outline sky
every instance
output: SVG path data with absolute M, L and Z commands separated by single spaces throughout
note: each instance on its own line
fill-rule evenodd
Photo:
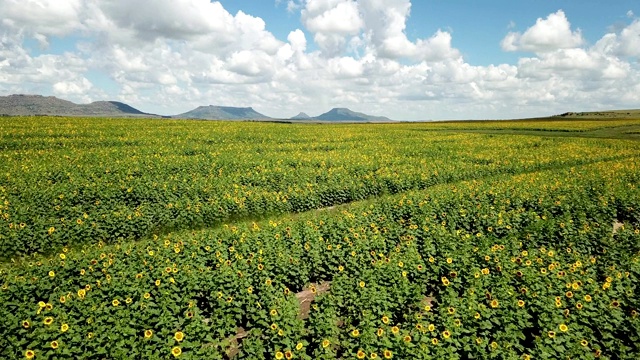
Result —
M 102 100 L 122 101 L 145 112 L 167 115 L 182 113 L 202 105 L 250 107 L 270 117 L 288 118 L 302 111 L 314 117 L 337 106 L 399 120 L 498 119 L 546 116 L 565 112 L 640 108 L 640 2 L 636 0 L 603 1 L 599 0 L 497 0 L 493 1 L 425 0 L 0 0 L 0 94 L 38 94 L 58 97 L 80 103 Z

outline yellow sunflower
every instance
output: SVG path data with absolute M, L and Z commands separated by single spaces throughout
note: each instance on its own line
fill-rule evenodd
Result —
M 182 354 L 182 351 L 180 347 L 173 347 L 171 351 L 171 354 L 175 357 L 177 358 L 178 357 Z

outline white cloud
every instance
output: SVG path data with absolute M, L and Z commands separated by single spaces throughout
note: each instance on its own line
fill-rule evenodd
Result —
M 626 14 L 627 17 L 629 18 L 633 18 L 635 15 L 633 11 L 632 10 L 628 10 Z
M 53 94 L 75 101 L 113 99 L 127 102 L 146 111 L 167 114 L 183 112 L 200 105 L 250 106 L 270 116 L 290 116 L 300 111 L 315 115 L 337 106 L 402 119 L 533 116 L 574 110 L 636 106 L 640 99 L 640 71 L 637 59 L 640 55 L 640 20 L 630 20 L 628 25 L 605 35 L 591 47 L 585 45 L 579 30 L 573 30 L 564 13 L 559 11 L 532 22 L 524 33 L 509 32 L 503 41 L 504 49 L 534 52 L 514 64 L 470 65 L 452 45 L 453 33 L 441 30 L 410 39 L 406 31 L 412 4 L 407 0 L 298 0 L 287 2 L 299 7 L 303 29 L 291 29 L 286 39 L 279 39 L 268 31 L 264 20 L 241 11 L 231 15 L 220 3 L 206 0 L 154 0 L 154 12 L 144 11 L 152 0 L 78 0 L 56 9 L 51 8 L 52 1 L 38 0 L 26 1 L 0 0 L 0 94 L 19 93 Z M 46 47 L 53 35 L 64 38 L 68 35 L 81 38 L 66 52 L 59 54 L 28 50 L 27 39 L 34 39 Z M 41 12 L 42 22 L 33 15 L 20 14 L 17 9 L 28 10 L 39 4 L 56 15 Z M 94 74 L 108 78 L 109 87 L 100 85 Z M 53 21 L 55 15 L 66 22 Z
M 53 90 L 55 94 L 64 96 L 75 95 L 82 95 L 88 92 L 94 85 L 86 78 L 82 77 L 82 78 L 71 80 L 66 80 L 58 82 L 53 85 Z
M 307 30 L 314 34 L 314 41 L 325 54 L 330 57 L 338 55 L 344 51 L 349 37 L 353 37 L 358 35 L 362 28 L 363 22 L 359 12 L 358 3 L 353 0 L 307 0 L 304 7 L 301 12 L 301 19 Z
M 607 33 L 593 46 L 594 50 L 602 53 L 620 57 L 640 57 L 640 20 L 634 20 L 631 24 L 625 27 L 619 33 Z
M 27 33 L 31 36 L 39 35 L 41 43 L 45 36 L 64 36 L 83 27 L 79 19 L 83 7 L 82 0 L 67 0 L 63 1 L 55 0 L 0 0 L 0 12 L 1 26 L 9 28 L 18 29 Z
M 306 7 L 302 12 L 302 18 L 307 29 L 315 33 L 326 33 L 344 35 L 354 35 L 358 33 L 362 26 L 362 21 L 358 9 L 358 3 L 351 0 L 309 0 Z
M 538 53 L 542 53 L 561 49 L 578 47 L 584 43 L 580 30 L 572 31 L 571 26 L 563 11 L 559 10 L 549 15 L 546 19 L 538 18 L 535 25 L 529 28 L 522 34 L 515 32 L 508 33 L 501 43 L 502 47 L 505 51 L 524 51 Z

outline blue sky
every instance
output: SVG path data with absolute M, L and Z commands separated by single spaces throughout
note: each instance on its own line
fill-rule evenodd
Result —
M 315 0 L 137 0 L 0 0 L 0 96 L 15 93 L 39 93 L 81 102 L 109 99 L 123 101 L 148 113 L 175 114 L 203 105 L 251 106 L 270 117 L 290 117 L 301 111 L 315 116 L 336 106 L 406 120 L 437 119 L 504 118 L 550 115 L 558 112 L 640 107 L 640 3 L 636 1 L 503 1 Z

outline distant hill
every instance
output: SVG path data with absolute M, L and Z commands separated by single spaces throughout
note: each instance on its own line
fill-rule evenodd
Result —
M 567 112 L 562 114 L 551 116 L 557 118 L 580 119 L 636 119 L 640 118 L 640 109 L 629 109 L 627 110 L 613 110 L 603 111 L 581 112 Z
M 95 116 L 118 117 L 137 116 L 152 117 L 156 117 L 159 115 L 145 113 L 121 102 L 113 101 L 99 101 L 88 104 L 78 104 L 52 96 L 30 95 L 10 95 L 8 96 L 0 96 L 0 115 L 49 115 L 72 116 Z
M 119 117 L 147 117 L 154 118 L 158 117 L 183 119 L 222 120 L 277 120 L 256 111 L 251 107 L 207 106 L 200 106 L 190 111 L 181 114 L 170 116 L 162 116 L 143 112 L 127 104 L 116 101 L 98 101 L 87 104 L 78 104 L 52 96 L 32 95 L 18 95 L 0 96 L 0 115 L 19 116 L 39 115 L 72 116 Z M 388 117 L 378 116 L 373 116 L 343 108 L 334 108 L 329 111 L 316 117 L 311 117 L 303 112 L 289 119 L 281 120 L 296 120 L 310 122 L 318 121 L 327 122 L 365 122 L 390 121 Z
M 334 108 L 329 111 L 325 113 L 318 116 L 311 118 L 315 120 L 330 121 L 390 121 L 390 119 L 386 117 L 380 116 L 373 116 L 358 112 L 355 112 L 349 109 L 345 108 Z
M 304 112 L 300 112 L 299 114 L 290 118 L 290 120 L 308 120 L 312 118 Z
M 173 118 L 188 119 L 220 120 L 266 120 L 271 118 L 255 111 L 253 108 L 249 107 L 241 108 L 243 107 L 238 107 L 216 106 L 210 105 L 208 106 L 200 106 L 193 110 L 177 115 L 172 116 Z

